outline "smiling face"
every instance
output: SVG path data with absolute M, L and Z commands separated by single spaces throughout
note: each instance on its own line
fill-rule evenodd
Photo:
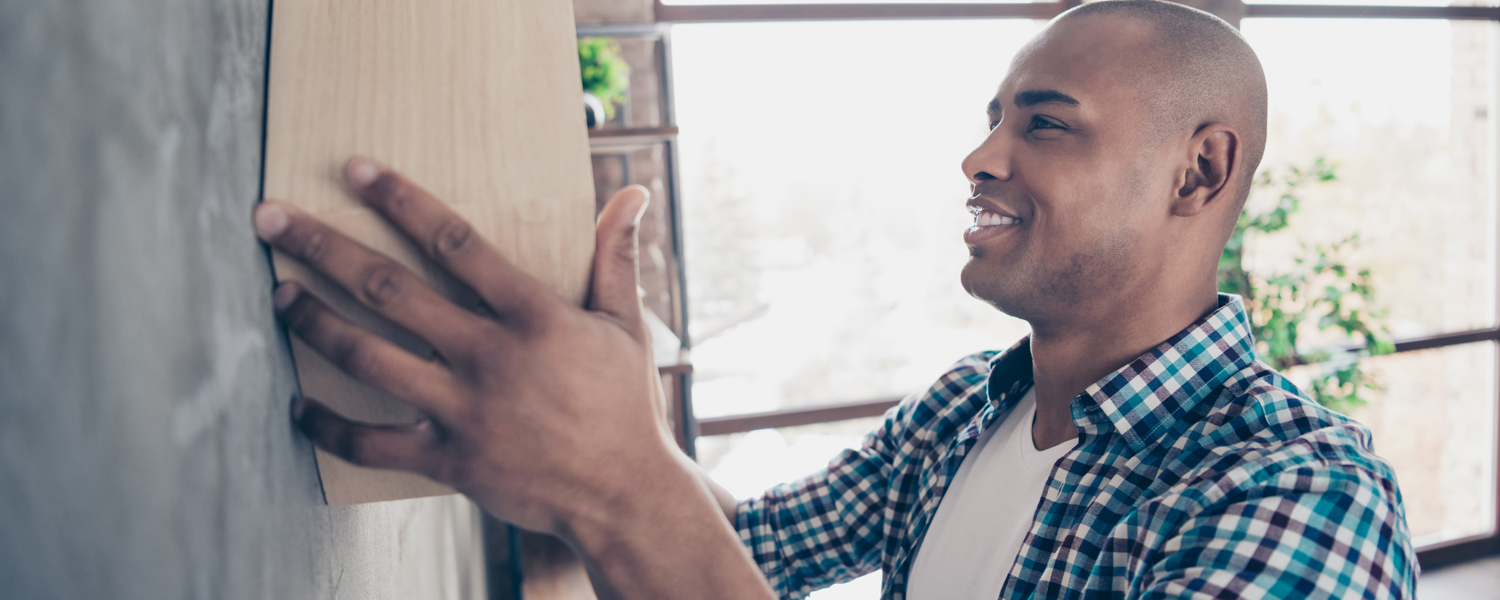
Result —
M 1151 41 L 1152 27 L 1142 21 L 1107 15 L 1057 20 L 1018 54 L 988 109 L 992 131 L 962 164 L 974 190 L 968 205 L 976 215 L 975 225 L 964 233 L 971 255 L 962 277 L 965 290 L 1005 312 L 1032 322 L 1065 319 L 1082 308 L 1110 305 L 1110 299 L 1139 292 L 1160 276 L 1158 264 L 1171 248 L 1167 240 L 1173 173 L 1171 152 L 1164 152 L 1163 136 L 1148 125 L 1151 114 L 1141 89 L 1142 59 Z

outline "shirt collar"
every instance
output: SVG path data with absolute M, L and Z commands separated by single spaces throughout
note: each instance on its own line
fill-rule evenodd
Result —
M 1177 419 L 1210 395 L 1234 374 L 1255 362 L 1254 343 L 1241 297 L 1219 293 L 1218 308 L 1146 353 L 1090 386 L 1073 400 L 1075 420 L 1082 429 L 1089 424 L 1089 413 L 1099 413 L 1134 450 L 1139 451 L 1168 431 Z M 1032 382 L 1029 336 L 992 361 L 988 396 L 996 409 L 1004 409 L 1020 399 Z

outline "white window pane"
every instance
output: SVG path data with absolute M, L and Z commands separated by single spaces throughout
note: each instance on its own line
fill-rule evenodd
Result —
M 1038 28 L 1031 20 L 681 25 L 673 28 L 674 70 L 682 158 L 685 252 L 693 345 L 695 411 L 701 417 L 905 394 L 923 389 L 953 361 L 974 351 L 1007 346 L 1026 332 L 1026 326 L 965 295 L 958 276 L 968 254 L 960 235 L 972 220 L 963 207 L 968 188 L 959 163 L 986 133 L 984 109 L 1007 69 L 1010 57 Z
M 695 345 L 695 408 L 702 417 L 908 393 L 923 387 L 951 361 L 970 351 L 1007 346 L 1027 329 L 962 294 L 956 275 L 964 262 L 961 157 L 984 136 L 982 110 L 1015 50 L 1038 26 L 1030 21 L 699 25 L 674 28 L 690 307 Z M 1251 256 L 1269 268 L 1299 243 L 1329 241 L 1357 232 L 1363 241 L 1352 262 L 1370 270 L 1389 325 L 1397 338 L 1482 328 L 1495 325 L 1496 221 L 1492 125 L 1497 26 L 1488 22 L 1250 19 L 1243 28 L 1267 69 L 1273 114 L 1264 167 L 1307 166 L 1318 156 L 1339 164 L 1339 181 L 1298 190 L 1304 206 L 1285 233 L 1257 240 Z M 1386 387 L 1352 415 L 1374 429 L 1377 451 L 1394 464 L 1406 497 L 1408 521 L 1421 544 L 1490 531 L 1494 511 L 1495 348 L 1488 343 L 1371 359 L 1369 368 Z M 741 497 L 816 470 L 840 448 L 854 445 L 874 420 L 699 439 L 700 460 Z
M 873 600 L 879 598 L 881 590 L 882 579 L 881 572 L 877 571 L 849 582 L 832 586 L 808 595 L 807 600 Z
M 772 486 L 796 480 L 822 470 L 841 450 L 860 447 L 865 434 L 879 425 L 880 416 L 835 422 L 698 438 L 696 444 L 697 461 L 714 480 L 738 499 L 757 496 Z
M 1490 120 L 1494 114 L 1493 60 L 1497 28 L 1493 23 L 1405 20 L 1246 19 L 1242 29 L 1258 53 L 1267 74 L 1271 106 L 1269 140 L 1262 168 L 1307 167 L 1319 156 L 1338 164 L 1339 181 L 1299 188 L 1302 206 L 1287 229 L 1258 240 L 1247 238 L 1247 255 L 1274 272 L 1301 243 L 1330 242 L 1358 233 L 1361 245 L 1350 256 L 1350 265 L 1371 270 L 1378 304 L 1388 310 L 1387 324 L 1397 339 L 1491 327 L 1495 324 L 1496 218 L 1492 187 L 1495 160 Z
M 1351 411 L 1350 416 L 1372 429 L 1375 452 L 1393 465 L 1402 492 L 1408 524 L 1415 543 L 1420 546 L 1490 532 L 1494 521 L 1496 437 L 1496 355 L 1494 343 L 1486 342 L 1365 359 L 1370 374 L 1384 389 L 1369 395 L 1369 404 Z M 1289 378 L 1301 386 L 1318 367 L 1299 367 L 1288 372 Z

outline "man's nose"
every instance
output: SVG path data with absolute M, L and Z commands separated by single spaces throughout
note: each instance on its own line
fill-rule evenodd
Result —
M 988 180 L 1009 180 L 1012 176 L 1012 140 L 1003 122 L 992 130 L 980 144 L 962 162 L 961 166 L 967 179 L 975 185 Z

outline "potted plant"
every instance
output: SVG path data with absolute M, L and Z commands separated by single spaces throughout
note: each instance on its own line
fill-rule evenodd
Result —
M 1245 269 L 1245 237 L 1281 231 L 1302 206 L 1298 188 L 1337 181 L 1336 165 L 1319 157 L 1310 168 L 1287 167 L 1280 177 L 1268 170 L 1260 173 L 1253 184 L 1258 193 L 1280 194 L 1274 206 L 1259 212 L 1249 208 L 1242 213 L 1220 259 L 1218 273 L 1219 290 L 1244 297 L 1259 357 L 1280 371 L 1302 365 L 1314 365 L 1318 371 L 1312 374 L 1306 392 L 1315 400 L 1333 410 L 1347 412 L 1367 403 L 1368 392 L 1381 389 L 1362 366 L 1361 357 L 1391 353 L 1395 349 L 1382 322 L 1384 310 L 1379 307 L 1370 271 L 1348 264 L 1349 253 L 1359 244 L 1358 234 L 1330 243 L 1302 244 L 1291 269 L 1277 272 L 1257 272 Z M 1315 331 L 1336 332 L 1351 342 L 1350 347 L 1310 348 L 1299 342 L 1299 334 Z
M 590 128 L 601 128 L 603 123 L 614 118 L 615 108 L 624 101 L 629 81 L 629 66 L 621 56 L 618 43 L 613 38 L 581 38 L 578 42 L 578 48 L 586 117 Z

